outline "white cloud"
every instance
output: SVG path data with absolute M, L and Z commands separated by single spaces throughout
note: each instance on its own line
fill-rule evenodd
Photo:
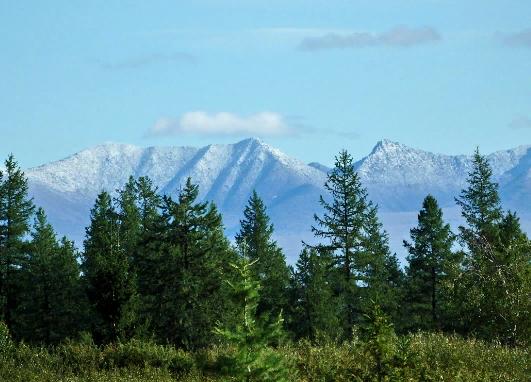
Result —
M 208 114 L 202 111 L 188 112 L 175 119 L 164 117 L 159 118 L 145 136 L 182 135 L 236 136 L 297 136 L 304 132 L 310 132 L 314 130 L 299 124 L 290 124 L 281 114 L 267 111 L 255 114 L 248 117 L 244 117 L 228 112 L 222 112 L 215 114 Z
M 386 32 L 382 33 L 354 32 L 350 34 L 339 34 L 334 32 L 328 33 L 320 37 L 307 37 L 302 40 L 298 46 L 298 50 L 303 51 L 315 51 L 328 49 L 346 48 L 368 46 L 381 46 L 383 45 L 408 47 L 421 44 L 436 42 L 442 40 L 441 35 L 434 29 L 430 27 L 415 28 L 411 28 L 404 26 L 398 26 Z
M 531 120 L 529 117 L 525 116 L 519 116 L 509 124 L 509 127 L 512 128 L 516 129 L 519 128 L 531 128 Z

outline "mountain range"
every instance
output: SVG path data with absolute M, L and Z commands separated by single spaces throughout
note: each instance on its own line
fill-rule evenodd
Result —
M 264 201 L 275 230 L 274 237 L 285 251 L 289 263 L 294 264 L 302 247 L 300 240 L 317 243 L 310 231 L 315 213 L 322 217 L 323 211 L 318 201 L 320 195 L 330 200 L 324 187 L 330 168 L 316 162 L 308 164 L 287 155 L 256 138 L 249 138 L 234 144 L 212 144 L 205 147 L 155 147 L 143 148 L 133 145 L 108 142 L 83 150 L 69 157 L 34 168 L 22 169 L 29 180 L 29 193 L 35 200 L 35 204 L 43 207 L 57 232 L 66 235 L 81 248 L 86 228 L 89 223 L 89 211 L 102 188 L 112 193 L 125 184 L 130 176 L 148 176 L 163 194 L 176 195 L 180 185 L 184 185 L 188 176 L 199 186 L 198 201 L 214 200 L 223 216 L 227 234 L 231 237 L 239 230 L 239 220 L 243 218 L 243 211 L 254 188 Z M 450 223 L 454 231 L 464 222 L 454 200 L 467 185 L 466 180 L 472 168 L 472 155 L 447 156 L 416 149 L 384 139 L 378 142 L 371 153 L 354 164 L 363 185 L 368 190 L 369 198 L 380 207 L 379 216 L 389 234 L 391 249 L 404 259 L 403 239 L 409 240 L 409 229 L 417 225 L 417 215 L 428 192 L 436 197 L 442 207 L 445 221 Z M 527 232 L 531 232 L 531 144 L 509 150 L 493 152 L 487 156 L 493 171 L 493 179 L 501 185 L 499 190 L 504 209 L 516 210 L 521 218 L 522 228 Z

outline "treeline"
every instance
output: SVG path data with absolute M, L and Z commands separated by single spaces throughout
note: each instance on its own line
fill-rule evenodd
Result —
M 287 265 L 285 255 L 272 238 L 273 228 L 262 200 L 255 190 L 247 203 L 235 246 L 225 237 L 222 217 L 213 202 L 196 202 L 199 190 L 190 177 L 175 198 L 160 194 L 148 177 L 132 178 L 112 196 L 107 190 L 99 194 L 91 211 L 82 251 L 65 237 L 58 239 L 42 208 L 37 209 L 28 197 L 28 182 L 12 155 L 5 161 L 6 173 L 0 173 L 0 321 L 4 321 L 15 341 L 35 344 L 56 345 L 68 339 L 92 340 L 99 345 L 136 340 L 145 340 L 189 350 L 205 348 L 243 332 L 241 326 L 251 327 L 256 320 L 295 341 L 305 339 L 315 343 L 325 339 L 340 344 L 368 330 L 382 330 L 388 321 L 393 323 L 393 331 L 400 335 L 420 331 L 454 333 L 514 346 L 530 344 L 531 336 L 531 243 L 521 228 L 515 212 L 503 212 L 488 160 L 476 150 L 467 188 L 455 199 L 467 223 L 454 233 L 444 221 L 442 211 L 434 197 L 427 194 L 418 217 L 418 226 L 411 229 L 411 240 L 403 243 L 409 254 L 404 270 L 388 245 L 388 235 L 378 218 L 378 206 L 372 203 L 353 166 L 352 156 L 342 150 L 324 185 L 334 201 L 328 204 L 322 196 L 320 200 L 324 213 L 311 228 L 316 237 L 328 243 L 312 246 L 305 243 L 295 268 Z M 265 330 L 261 335 L 270 345 L 277 346 L 282 335 L 268 337 Z

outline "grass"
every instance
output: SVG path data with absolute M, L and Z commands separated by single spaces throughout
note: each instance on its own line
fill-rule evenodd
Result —
M 529 348 L 509 348 L 496 344 L 433 333 L 418 333 L 396 339 L 393 356 L 385 361 L 380 380 L 375 373 L 375 359 L 362 341 L 355 341 L 338 346 L 326 341 L 312 345 L 307 340 L 288 344 L 272 350 L 284 355 L 293 381 L 318 382 L 345 381 L 453 381 L 480 382 L 487 381 L 522 382 L 531 380 L 531 352 Z M 33 347 L 22 343 L 15 347 L 0 341 L 0 380 L 13 382 L 48 381 L 213 381 L 230 380 L 230 376 L 219 375 L 219 365 L 233 354 L 234 349 L 220 345 L 191 353 L 168 346 L 163 346 L 150 342 L 131 341 L 124 344 L 114 344 L 98 347 L 88 342 L 70 342 L 54 347 Z

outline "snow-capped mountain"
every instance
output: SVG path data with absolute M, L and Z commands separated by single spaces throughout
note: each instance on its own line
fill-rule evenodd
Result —
M 44 208 L 55 228 L 61 234 L 65 234 L 81 245 L 89 219 L 89 212 L 99 192 L 104 189 L 112 193 L 126 183 L 129 177 L 148 176 L 162 193 L 175 195 L 188 176 L 199 185 L 198 201 L 213 200 L 223 215 L 227 233 L 232 236 L 239 228 L 239 220 L 243 218 L 243 210 L 254 188 L 268 207 L 268 211 L 275 228 L 275 234 L 280 246 L 284 247 L 290 263 L 295 262 L 301 247 L 300 240 L 312 242 L 311 228 L 314 213 L 323 214 L 318 201 L 320 195 L 327 196 L 324 186 L 329 168 L 315 162 L 308 165 L 275 149 L 258 139 L 252 138 L 234 144 L 224 145 L 213 144 L 202 148 L 188 147 L 158 147 L 142 148 L 132 145 L 107 142 L 82 151 L 67 158 L 24 171 L 29 180 L 30 195 L 35 197 L 35 203 Z M 415 226 L 418 212 L 426 195 L 431 192 L 445 209 L 445 218 L 455 229 L 462 221 L 454 199 L 466 185 L 466 180 L 472 168 L 472 155 L 449 156 L 431 153 L 386 140 L 381 140 L 368 155 L 354 164 L 363 184 L 368 190 L 370 199 L 379 204 L 381 219 L 390 236 L 391 249 L 403 255 L 402 239 L 409 239 L 409 229 Z M 488 154 L 495 180 L 499 182 L 503 207 L 517 210 L 525 229 L 531 210 L 531 145 Z

